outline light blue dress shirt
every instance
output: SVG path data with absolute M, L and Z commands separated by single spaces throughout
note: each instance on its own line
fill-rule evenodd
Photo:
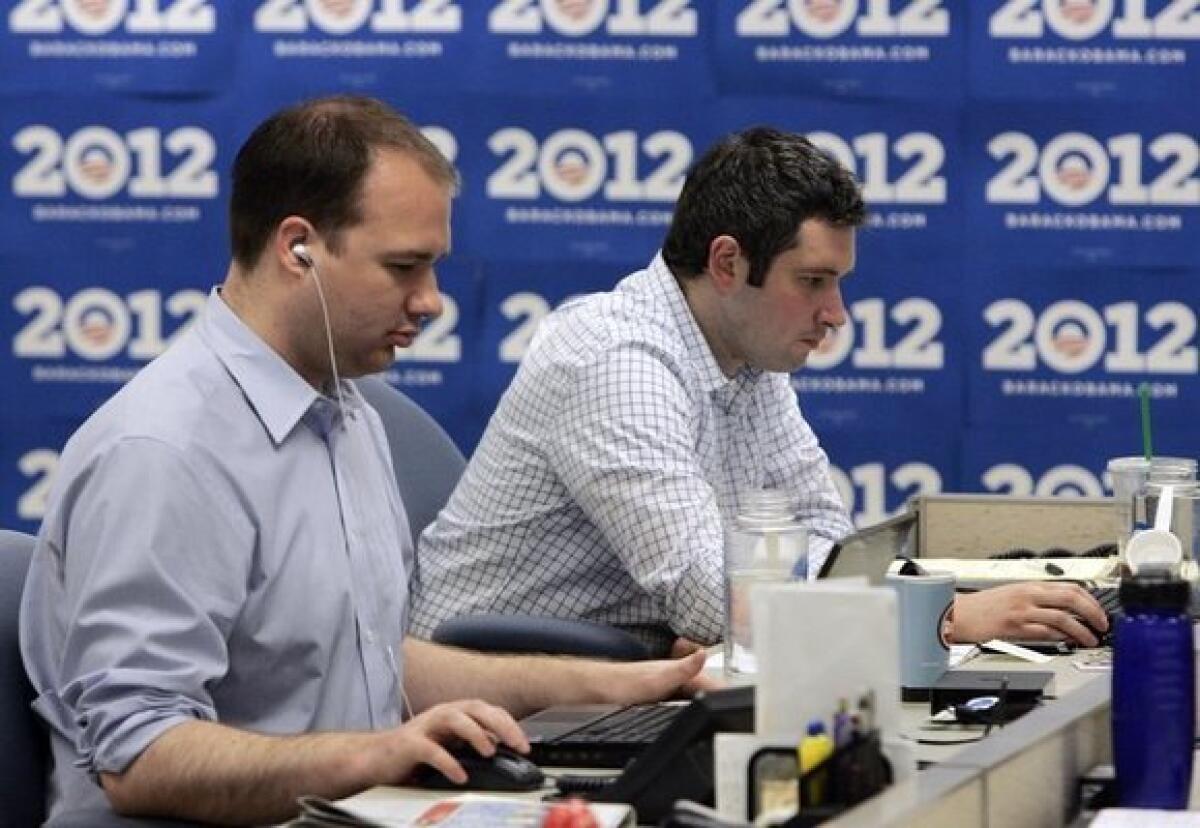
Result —
M 350 382 L 341 384 L 347 418 L 343 424 L 336 401 L 317 392 L 230 311 L 215 289 L 198 324 L 97 411 L 68 442 L 61 459 L 24 594 L 20 623 L 24 660 L 38 695 L 34 707 L 51 728 L 55 764 L 50 813 L 107 804 L 95 774 L 122 771 L 161 733 L 182 721 L 200 719 L 267 734 L 383 728 L 399 723 L 400 643 L 405 623 L 411 542 L 381 422 Z

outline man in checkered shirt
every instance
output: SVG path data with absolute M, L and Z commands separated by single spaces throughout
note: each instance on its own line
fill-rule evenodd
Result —
M 678 638 L 707 644 L 719 640 L 723 626 L 723 525 L 737 513 L 740 492 L 768 487 L 790 491 L 809 534 L 808 572 L 817 572 L 833 543 L 851 531 L 851 522 L 830 477 L 828 460 L 797 404 L 789 379 L 830 330 L 847 322 L 840 283 L 855 265 L 855 230 L 866 214 L 859 187 L 851 174 L 801 136 L 761 127 L 731 136 L 711 149 L 688 175 L 661 253 L 610 291 L 567 303 L 544 321 L 448 505 L 421 537 L 412 587 L 412 634 L 426 638 L 445 619 L 480 613 L 525 614 L 584 619 L 624 628 L 661 654 Z M 979 638 L 1004 633 L 1033 637 L 1068 636 L 1095 643 L 1073 612 L 1103 629 L 1104 613 L 1083 589 L 1025 585 L 991 591 L 985 600 L 960 598 L 955 608 L 955 633 Z

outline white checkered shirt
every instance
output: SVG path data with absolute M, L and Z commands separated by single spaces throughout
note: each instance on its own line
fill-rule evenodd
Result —
M 722 373 L 662 256 L 609 291 L 567 304 L 545 320 L 447 506 L 421 537 L 413 581 L 412 634 L 427 638 L 443 619 L 478 613 L 519 613 L 584 619 L 624 627 L 662 653 L 676 634 L 709 644 L 721 638 L 724 609 L 723 570 L 724 521 L 733 521 L 739 492 L 766 487 L 784 488 L 799 497 L 801 519 L 810 531 L 810 572 L 819 567 L 833 542 L 851 532 L 851 523 L 830 477 L 827 458 L 800 412 L 787 375 L 744 369 L 731 379 Z

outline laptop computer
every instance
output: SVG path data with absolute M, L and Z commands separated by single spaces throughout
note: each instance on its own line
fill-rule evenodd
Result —
M 552 707 L 523 719 L 521 723 L 531 743 L 531 757 L 537 764 L 575 767 L 620 768 L 636 757 L 664 731 L 687 704 L 683 702 L 663 702 L 626 707 L 599 704 Z M 873 585 L 880 585 L 895 557 L 907 555 L 911 530 L 915 526 L 916 514 L 906 513 L 853 533 L 834 545 L 817 575 L 819 579 L 861 576 Z
M 540 765 L 588 768 L 621 768 L 639 755 L 665 731 L 688 702 L 683 700 L 628 706 L 598 704 L 592 705 L 572 705 L 552 707 L 522 719 L 520 723 L 531 744 L 530 759 Z
M 917 515 L 911 511 L 896 516 L 855 532 L 833 545 L 817 575 L 818 579 L 864 576 L 872 587 L 882 585 L 891 564 L 899 557 L 911 557 L 911 539 L 912 531 L 916 525 Z

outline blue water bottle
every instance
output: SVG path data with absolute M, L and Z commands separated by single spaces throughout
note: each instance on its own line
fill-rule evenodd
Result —
M 1164 576 L 1132 577 L 1123 581 L 1119 590 L 1123 614 L 1116 619 L 1114 635 L 1114 663 L 1112 677 L 1112 716 L 1114 757 L 1119 806 L 1125 807 L 1168 809 L 1187 808 L 1191 779 L 1195 727 L 1194 654 L 1192 623 L 1188 612 L 1189 584 L 1181 579 Z

